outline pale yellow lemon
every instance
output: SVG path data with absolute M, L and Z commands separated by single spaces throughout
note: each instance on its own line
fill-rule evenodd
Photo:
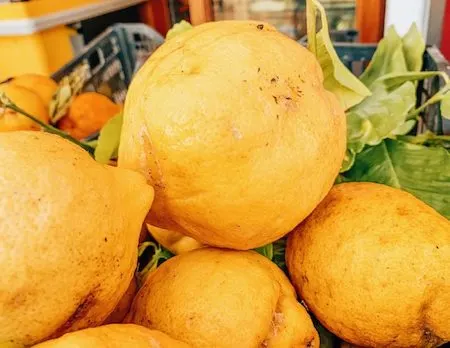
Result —
M 235 249 L 251 249 L 273 241 L 288 233 L 313 210 L 330 189 L 340 169 L 346 146 L 345 114 L 334 96 L 324 89 L 322 71 L 315 57 L 308 50 L 267 24 L 249 21 L 226 21 L 203 24 L 181 34 L 164 43 L 149 59 L 136 75 L 127 95 L 119 154 L 119 166 L 136 170 L 144 174 L 151 185 L 155 187 L 155 203 L 147 221 L 152 225 L 187 235 L 204 244 Z
M 294 285 L 299 295 L 322 324 L 339 337 L 355 346 L 368 347 L 434 347 L 450 341 L 450 222 L 430 207 L 410 194 L 384 185 L 369 183 L 347 183 L 336 186 L 312 214 L 290 234 L 286 254 L 288 268 Z
M 194 347 L 231 347 L 257 348 L 262 347 L 284 348 L 289 347 L 319 347 L 319 338 L 310 318 L 303 306 L 297 301 L 294 289 L 280 269 L 266 258 L 252 251 L 236 251 L 206 248 L 201 248 L 169 259 L 149 275 L 136 297 L 126 321 L 163 331 L 172 337 L 187 343 Z
M 150 207 L 153 197 L 153 190 L 141 175 L 131 171 L 98 164 L 81 148 L 57 136 L 42 132 L 0 132 L 0 261 L 0 345 L 31 345 L 67 332 L 101 324 L 113 310 L 127 289 L 136 267 L 138 240 L 142 222 Z
M 140 326 L 131 324 L 113 324 L 92 328 L 86 329 L 66 334 L 59 338 L 36 345 L 34 348 L 190 348 L 187 344 L 175 340 L 163 333 Z

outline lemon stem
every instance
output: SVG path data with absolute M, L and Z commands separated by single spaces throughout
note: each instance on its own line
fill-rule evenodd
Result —
M 35 122 L 40 125 L 43 130 L 49 133 L 57 135 L 81 147 L 85 150 L 91 155 L 95 154 L 94 153 L 94 148 L 87 144 L 74 138 L 68 134 L 52 126 L 47 124 L 28 113 L 19 107 L 15 104 L 8 98 L 3 98 L 3 108 L 7 108 L 19 113 Z

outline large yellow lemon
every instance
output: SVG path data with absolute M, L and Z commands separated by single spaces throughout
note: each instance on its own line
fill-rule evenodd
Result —
M 235 251 L 207 248 L 202 248 L 171 258 L 149 275 L 136 297 L 126 321 L 162 331 L 174 338 L 196 347 L 234 348 L 239 347 L 253 348 L 264 347 L 282 348 L 291 347 L 319 347 L 319 338 L 310 318 L 303 306 L 297 301 L 293 287 L 280 269 L 266 258 L 252 251 Z
M 173 339 L 163 333 L 140 326 L 131 324 L 112 324 L 94 328 L 86 329 L 66 334 L 58 339 L 51 340 L 35 346 L 32 348 L 189 348 L 188 345 Z
M 323 75 L 317 60 L 308 50 L 264 23 L 243 21 L 227 21 L 204 24 L 183 33 L 164 43 L 150 58 L 140 70 L 132 83 L 127 96 L 119 156 L 119 166 L 140 171 L 155 188 L 155 204 L 149 216 L 149 224 L 185 234 L 205 244 L 236 249 L 248 249 L 258 247 L 282 237 L 291 230 L 311 212 L 331 188 L 343 160 L 346 144 L 345 115 L 336 98 L 323 88 Z
M 81 148 L 57 136 L 42 132 L 8 132 L 0 134 L 0 307 L 0 345 L 28 346 L 76 330 L 101 324 L 114 309 L 129 285 L 136 267 L 138 242 L 141 226 L 153 200 L 153 190 L 139 173 L 98 164 Z
M 450 222 L 427 205 L 408 193 L 384 185 L 369 183 L 345 183 L 335 187 L 312 214 L 290 234 L 286 254 L 288 269 L 298 293 L 322 324 L 335 334 L 353 345 L 363 347 L 436 347 L 450 340 Z

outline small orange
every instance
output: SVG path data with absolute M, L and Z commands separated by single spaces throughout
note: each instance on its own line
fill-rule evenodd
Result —
M 51 78 L 47 76 L 36 74 L 26 74 L 15 77 L 10 83 L 13 85 L 23 87 L 28 89 L 38 95 L 42 100 L 47 108 L 48 108 L 53 96 L 56 91 L 58 87 L 57 83 Z
M 114 103 L 110 99 L 103 95 L 95 92 L 87 92 L 81 94 L 74 99 L 70 107 L 67 115 L 58 123 L 58 127 L 78 139 L 82 139 L 101 129 L 107 121 L 121 111 L 122 106 Z
M 12 102 L 22 109 L 36 118 L 46 123 L 49 121 L 49 115 L 43 102 L 38 95 L 25 88 L 8 83 L 0 85 L 0 93 L 4 93 Z M 0 132 L 23 130 L 39 130 L 40 126 L 30 119 L 10 109 L 4 108 L 0 108 Z

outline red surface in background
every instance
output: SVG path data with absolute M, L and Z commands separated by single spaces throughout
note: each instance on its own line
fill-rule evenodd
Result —
M 441 50 L 447 60 L 450 60 L 450 0 L 447 0 L 446 5 L 445 13 L 444 17 L 442 33 Z

